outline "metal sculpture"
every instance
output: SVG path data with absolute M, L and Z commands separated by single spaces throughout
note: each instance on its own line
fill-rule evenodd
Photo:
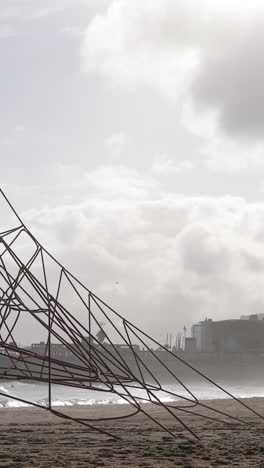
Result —
M 152 338 L 119 314 L 87 288 L 52 256 L 37 240 L 27 228 L 1 189 L 1 198 L 15 218 L 17 224 L 0 232 L 0 379 L 14 381 L 47 383 L 48 391 L 47 405 L 40 404 L 9 395 L 13 399 L 47 410 L 58 416 L 81 423 L 90 429 L 116 437 L 101 427 L 96 426 L 97 419 L 74 417 L 55 407 L 52 398 L 54 384 L 92 391 L 97 391 L 115 394 L 125 401 L 130 411 L 127 415 L 109 417 L 102 420 L 117 419 L 131 417 L 141 412 L 173 437 L 174 433 L 148 412 L 146 402 L 161 407 L 195 437 L 200 438 L 180 417 L 181 413 L 199 414 L 192 409 L 199 406 L 216 412 L 218 417 L 198 414 L 203 417 L 226 423 L 219 415 L 245 424 L 249 422 L 215 409 L 199 400 L 180 377 L 181 369 L 186 369 L 209 382 L 259 417 L 262 417 L 245 403 L 241 401 Z M 42 348 L 35 346 L 23 346 L 19 344 L 19 330 L 28 327 L 32 337 L 37 326 L 44 334 Z M 177 393 L 163 386 L 160 381 L 165 376 L 180 389 Z M 164 402 L 164 396 L 171 400 L 176 401 Z M 90 412 L 86 407 L 83 412 Z M 7 395 L 0 392 L 1 397 Z M 1 224 L 6 220 L 0 219 Z

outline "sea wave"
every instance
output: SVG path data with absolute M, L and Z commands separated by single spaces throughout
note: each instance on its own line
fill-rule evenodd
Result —
M 121 404 L 128 404 L 128 402 L 122 399 L 112 400 L 107 399 L 103 400 L 90 399 L 88 400 L 80 400 L 76 399 L 68 400 L 60 400 L 54 399 L 51 404 L 55 407 L 59 407 L 82 406 L 104 405 Z M 7 408 L 17 408 L 24 407 L 26 408 L 32 406 L 32 404 L 23 402 L 17 400 L 11 399 L 0 399 L 0 409 Z M 48 407 L 48 399 L 37 400 L 31 403 L 36 404 L 42 407 Z
M 52 405 L 58 407 L 85 406 L 108 405 L 124 405 L 129 404 L 129 394 L 125 399 L 117 394 L 106 393 L 99 390 L 79 389 L 73 389 L 70 387 L 64 387 L 53 385 L 52 390 Z M 0 408 L 12 408 L 29 407 L 35 404 L 41 407 L 48 407 L 48 386 L 42 385 L 35 383 L 13 382 L 3 382 L 0 386 Z M 264 397 L 264 391 L 262 386 L 251 385 L 247 384 L 230 387 L 227 390 L 238 398 Z M 184 398 L 193 398 L 186 392 L 180 395 L 177 387 L 169 386 L 162 392 L 153 392 L 150 399 L 155 403 L 157 398 L 165 404 Z M 220 392 L 220 389 L 214 389 L 209 385 L 200 386 L 194 385 L 192 389 L 193 393 L 201 400 L 230 398 L 229 393 Z M 146 403 L 150 395 L 143 390 L 140 391 L 136 388 L 134 392 L 130 389 L 131 392 L 140 404 Z M 20 401 L 25 400 L 26 402 Z
M 4 386 L 0 386 L 0 392 L 3 393 L 9 394 L 10 393 Z
M 11 399 L 8 399 L 4 400 L 0 400 L 0 409 L 7 408 L 13 408 L 26 407 L 30 407 L 31 405 L 26 403 Z

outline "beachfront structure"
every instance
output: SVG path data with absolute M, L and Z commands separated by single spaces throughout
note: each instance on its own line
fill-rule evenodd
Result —
M 192 337 L 195 341 L 196 345 L 196 351 L 201 352 L 242 352 L 264 352 L 264 320 L 256 315 L 252 315 L 238 319 L 233 319 L 217 321 L 213 321 L 212 319 L 207 319 L 192 326 Z

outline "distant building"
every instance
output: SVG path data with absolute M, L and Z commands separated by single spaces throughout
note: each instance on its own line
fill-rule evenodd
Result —
M 257 313 L 259 314 L 248 315 L 244 315 L 240 316 L 240 319 L 243 320 L 264 320 L 264 313 Z
M 196 338 L 192 337 L 185 337 L 184 344 L 184 351 L 187 353 L 195 353 L 196 351 Z
M 61 343 L 51 343 L 51 353 L 52 357 L 60 359 L 65 357 L 72 356 L 72 352 L 66 347 Z M 34 343 L 30 346 L 26 348 L 26 349 L 35 353 L 39 355 L 46 356 L 48 355 L 48 346 L 46 342 L 42 341 L 39 343 Z
M 192 336 L 196 341 L 196 350 L 202 352 L 264 352 L 264 320 L 255 316 L 249 316 L 249 318 L 234 319 L 218 321 L 215 321 L 208 319 L 192 326 Z

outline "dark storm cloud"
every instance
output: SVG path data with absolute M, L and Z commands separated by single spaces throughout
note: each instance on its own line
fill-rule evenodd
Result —
M 263 88 L 264 76 L 264 43 L 263 39 L 264 17 L 246 27 L 244 31 L 240 32 L 241 38 L 234 37 L 236 30 L 230 36 L 230 41 L 225 50 L 212 49 L 209 54 L 204 60 L 198 75 L 194 80 L 191 89 L 194 101 L 201 108 L 211 108 L 216 109 L 218 113 L 219 125 L 226 134 L 240 138 L 258 138 L 263 139 L 264 111 L 264 92 Z

